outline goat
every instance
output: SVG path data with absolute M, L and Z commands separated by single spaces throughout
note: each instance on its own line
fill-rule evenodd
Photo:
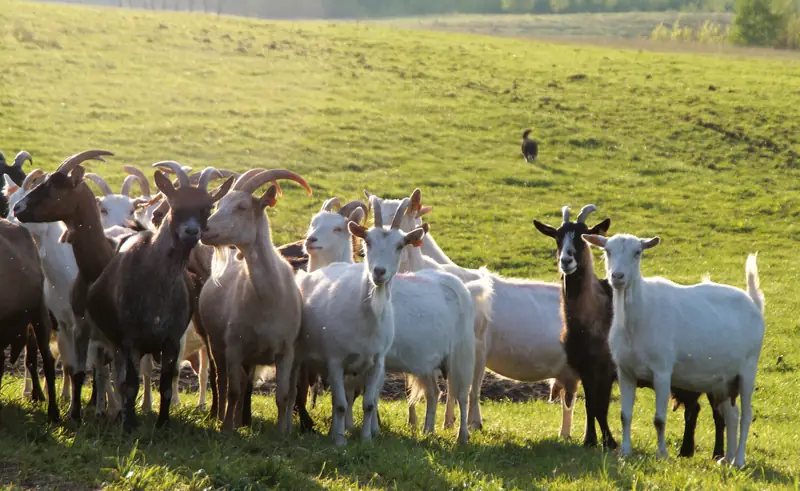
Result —
M 77 267 L 71 245 L 60 240 L 67 228 L 60 222 L 48 223 L 24 223 L 23 226 L 30 231 L 37 245 L 41 260 L 44 277 L 44 297 L 46 305 L 56 320 L 58 354 L 63 358 L 64 366 L 61 399 L 69 400 L 70 379 L 68 375 L 74 365 L 74 342 L 75 320 L 69 300 L 70 288 L 77 274 Z M 21 186 L 14 190 L 15 185 L 8 175 L 4 176 L 6 183 L 4 190 L 11 210 L 20 199 L 43 179 L 46 174 L 40 169 L 35 169 L 24 180 Z M 8 220 L 16 220 L 12 212 Z M 30 382 L 26 376 L 26 390 Z
M 491 315 L 475 325 L 476 343 L 476 360 L 470 399 L 469 419 L 471 428 L 481 428 L 480 397 L 481 385 L 486 367 L 503 377 L 525 381 L 551 380 L 552 393 L 561 393 L 562 417 L 559 436 L 570 439 L 574 400 L 577 389 L 577 376 L 567 363 L 567 357 L 560 340 L 561 324 L 559 306 L 560 293 L 558 285 L 532 280 L 506 278 L 485 269 L 469 269 L 459 267 L 441 250 L 429 232 L 423 239 L 420 252 L 410 249 L 401 261 L 401 271 L 411 271 L 427 268 L 439 269 L 454 274 L 465 282 L 487 278 L 492 282 L 493 292 Z M 412 202 L 401 224 L 401 229 L 408 230 L 422 224 L 421 217 L 432 211 L 431 206 L 422 206 L 421 191 L 416 188 L 410 197 Z M 453 424 L 454 416 L 452 400 L 448 397 L 445 419 L 445 425 Z M 383 200 L 384 213 L 392 212 L 395 200 Z
M 161 359 L 162 373 L 160 383 L 161 400 L 157 428 L 169 424 L 169 408 L 172 397 L 172 384 L 177 366 L 181 342 L 191 318 L 192 310 L 191 284 L 186 272 L 190 251 L 198 243 L 214 203 L 225 194 L 232 183 L 232 177 L 212 196 L 207 190 L 208 183 L 215 169 L 209 167 L 203 171 L 198 187 L 191 186 L 188 176 L 178 167 L 176 173 L 181 184 L 176 188 L 162 172 L 156 170 L 155 183 L 170 204 L 170 210 L 158 232 L 144 231 L 120 241 L 116 254 L 88 291 L 86 318 L 117 351 L 115 362 L 123 405 L 122 421 L 124 430 L 129 432 L 136 426 L 135 403 L 139 387 L 138 367 L 143 354 L 151 354 Z M 154 167 L 168 166 L 172 161 L 155 163 Z
M 20 186 L 25 179 L 26 175 L 23 169 L 23 164 L 27 161 L 33 164 L 32 156 L 27 151 L 20 151 L 16 156 L 11 166 L 8 165 L 5 157 L 0 151 L 0 175 L 9 177 L 14 184 Z M 0 217 L 5 218 L 8 216 L 9 208 L 7 197 L 4 195 L 0 195 Z M 13 193 L 12 189 L 9 194 Z
M 752 419 L 752 399 L 758 362 L 765 332 L 764 312 L 764 297 L 760 288 L 755 254 L 748 256 L 745 267 L 747 290 L 708 281 L 690 286 L 679 285 L 660 277 L 642 278 L 641 259 L 643 251 L 660 244 L 660 238 L 644 239 L 625 234 L 618 234 L 610 238 L 592 234 L 583 234 L 582 238 L 588 243 L 604 250 L 607 274 L 614 292 L 612 321 L 609 343 L 619 376 L 623 438 L 621 456 L 629 456 L 632 451 L 630 432 L 633 407 L 637 382 L 642 381 L 652 385 L 656 394 L 655 426 L 658 444 L 657 457 L 666 459 L 665 422 L 671 387 L 710 394 L 723 413 L 728 436 L 726 460 L 739 468 L 745 465 L 745 448 Z M 741 396 L 741 423 L 735 403 L 737 395 Z M 740 422 L 741 434 L 737 442 L 737 426 Z
M 130 188 L 134 180 L 138 180 L 141 184 L 140 178 L 133 175 L 128 175 L 123 182 L 120 194 L 115 194 L 107 182 L 99 175 L 92 173 L 86 173 L 85 177 L 95 183 L 103 194 L 103 197 L 97 197 L 97 202 L 102 216 L 103 228 L 107 228 L 115 226 L 122 226 L 134 220 L 136 211 L 139 206 L 147 203 L 150 199 L 140 198 L 132 199 L 130 196 Z
M 153 229 L 152 220 L 153 211 L 159 204 L 152 202 L 150 184 L 146 175 L 137 167 L 129 165 L 124 165 L 123 169 L 138 182 L 142 195 L 136 199 L 135 204 L 136 209 L 134 213 L 135 220 L 141 223 L 148 228 Z
M 74 421 L 81 421 L 81 393 L 85 377 L 85 369 L 90 348 L 90 339 L 94 333 L 85 322 L 84 315 L 89 286 L 98 278 L 114 255 L 113 242 L 105 237 L 98 206 L 93 193 L 84 181 L 85 169 L 79 164 L 90 159 L 102 160 L 102 156 L 110 156 L 114 154 L 104 150 L 88 150 L 69 157 L 53 172 L 47 175 L 43 181 L 20 200 L 14 207 L 14 214 L 20 222 L 52 222 L 63 221 L 67 227 L 65 234 L 72 246 L 78 268 L 78 274 L 71 288 L 70 301 L 76 318 L 75 349 L 76 354 L 74 372 L 70 374 L 72 389 L 70 416 Z M 105 370 L 94 364 L 95 368 L 95 382 L 101 388 L 106 387 L 107 380 Z M 102 364 L 108 355 L 101 352 L 94 355 L 93 360 L 98 364 Z M 103 351 L 100 345 L 96 345 L 97 351 Z
M 204 284 L 199 301 L 200 317 L 210 340 L 213 356 L 217 364 L 217 379 L 219 398 L 218 415 L 223 421 L 223 430 L 229 431 L 241 423 L 242 415 L 250 412 L 244 408 L 246 400 L 241 397 L 245 386 L 244 381 L 251 378 L 254 366 L 276 364 L 277 386 L 275 396 L 278 409 L 278 431 L 286 435 L 291 430 L 293 390 L 292 370 L 295 358 L 295 346 L 301 323 L 301 299 L 291 266 L 277 253 L 271 239 L 269 222 L 264 212 L 265 207 L 276 205 L 278 189 L 273 184 L 259 199 L 252 194 L 267 182 L 289 178 L 302 185 L 311 194 L 311 188 L 299 175 L 285 170 L 253 169 L 239 176 L 230 192 L 222 198 L 216 211 L 209 219 L 207 229 L 203 231 L 202 243 L 217 248 L 212 266 L 212 277 Z M 229 246 L 236 246 L 242 259 L 235 258 Z
M 0 324 L 3 328 L 0 332 L 0 385 L 5 365 L 5 348 L 11 345 L 12 351 L 12 358 L 16 358 L 23 346 L 26 346 L 29 334 L 29 325 L 32 325 L 39 351 L 42 357 L 48 396 L 48 419 L 54 423 L 60 419 L 55 390 L 55 371 L 54 362 L 49 347 L 51 324 L 50 316 L 44 301 L 44 277 L 35 243 L 29 231 L 25 228 L 0 218 L 0 256 L 3 260 L 0 264 L 0 278 L 14 278 L 14 288 L 6 290 L 0 301 Z M 38 381 L 38 373 L 31 372 L 30 375 L 39 392 Z M 36 352 L 28 352 L 26 358 L 36 359 Z M 26 363 L 30 371 L 32 366 Z
M 538 155 L 538 142 L 528 137 L 532 131 L 531 129 L 527 129 L 523 132 L 522 139 L 522 146 L 521 144 L 522 155 L 528 163 L 535 161 Z
M 610 226 L 610 219 L 606 219 L 590 229 L 585 223 L 586 217 L 597 209 L 593 204 L 583 207 L 576 221 L 570 222 L 569 207 L 562 208 L 562 224 L 558 229 L 534 220 L 537 230 L 556 241 L 563 286 L 561 304 L 564 325 L 562 338 L 569 362 L 581 377 L 584 387 L 587 418 L 584 446 L 596 445 L 595 419 L 600 426 L 606 448 L 616 448 L 616 443 L 608 429 L 607 416 L 611 390 L 617 371 L 609 346 L 609 332 L 611 328 L 613 292 L 607 280 L 599 280 L 595 274 L 591 252 L 579 237 L 583 233 L 605 234 Z M 695 453 L 694 436 L 700 408 L 698 403 L 699 393 L 673 388 L 673 395 L 678 405 L 685 405 L 685 427 L 680 456 L 690 457 Z M 714 410 L 715 436 L 714 456 L 721 455 L 723 444 L 724 423 L 720 414 Z

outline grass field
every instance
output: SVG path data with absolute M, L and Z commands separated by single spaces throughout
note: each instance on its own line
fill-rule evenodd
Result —
M 37 165 L 51 170 L 66 156 L 90 147 L 113 150 L 118 156 L 90 167 L 119 187 L 122 165 L 173 159 L 198 168 L 208 165 L 238 170 L 259 166 L 289 168 L 302 174 L 316 191 L 312 198 L 288 184 L 285 196 L 269 214 L 276 244 L 299 238 L 325 197 L 357 198 L 365 187 L 381 196 L 401 196 L 421 186 L 425 203 L 432 205 L 431 232 L 454 259 L 465 266 L 485 265 L 507 275 L 557 280 L 553 241 L 533 231 L 533 218 L 557 224 L 561 205 L 598 204 L 595 220 L 612 217 L 612 231 L 661 236 L 664 242 L 642 262 L 645 275 L 661 274 L 680 282 L 697 282 L 707 271 L 713 279 L 743 287 L 745 255 L 757 250 L 767 305 L 767 332 L 761 359 L 747 468 L 737 472 L 710 462 L 713 430 L 706 405 L 698 429 L 698 455 L 689 461 L 675 458 L 683 425 L 681 412 L 670 413 L 667 429 L 672 459 L 656 462 L 652 391 L 639 390 L 633 426 L 635 456 L 623 462 L 611 454 L 581 448 L 584 412 L 578 403 L 571 443 L 556 439 L 561 408 L 544 402 L 485 404 L 485 430 L 473 433 L 469 447 L 457 448 L 453 431 L 439 431 L 435 437 L 415 437 L 405 426 L 402 402 L 381 404 L 384 433 L 371 445 L 354 440 L 341 450 L 319 435 L 276 438 L 274 400 L 257 397 L 255 428 L 224 436 L 185 398 L 168 433 L 156 433 L 150 417 L 132 437 L 123 437 L 117 427 L 89 419 L 82 427 L 46 426 L 43 411 L 20 400 L 20 379 L 5 378 L 0 425 L 0 481 L 11 488 L 236 489 L 396 488 L 421 489 L 797 488 L 800 471 L 800 394 L 797 389 L 800 363 L 799 268 L 797 264 L 800 157 L 800 63 L 770 58 L 663 54 L 347 24 L 270 22 L 233 18 L 0 1 L 0 148 L 9 155 L 24 147 L 33 154 Z M 527 165 L 519 155 L 520 132 L 529 125 L 541 143 L 539 163 Z M 324 429 L 330 423 L 328 398 L 312 414 Z M 609 418 L 615 435 L 620 435 L 616 397 Z

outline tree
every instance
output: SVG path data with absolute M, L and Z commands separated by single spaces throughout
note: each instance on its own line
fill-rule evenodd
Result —
M 731 35 L 734 42 L 745 45 L 766 46 L 774 46 L 780 34 L 783 21 L 782 16 L 772 11 L 772 0 L 737 0 L 736 7 L 736 15 Z

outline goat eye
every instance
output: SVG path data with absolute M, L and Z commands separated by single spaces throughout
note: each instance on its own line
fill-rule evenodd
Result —
M 247 209 L 247 205 L 244 203 L 240 203 L 242 204 L 237 205 L 236 209 L 240 211 L 246 211 Z
M 337 233 L 340 233 L 344 230 L 340 227 L 337 227 L 332 230 Z
M 108 211 L 106 209 L 102 208 L 101 207 L 101 211 L 100 209 L 102 215 L 104 215 L 104 216 L 108 214 Z
M 637 258 L 641 256 L 641 251 L 637 251 L 633 256 Z

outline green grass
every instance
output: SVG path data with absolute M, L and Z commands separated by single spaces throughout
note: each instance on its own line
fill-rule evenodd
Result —
M 397 488 L 401 489 L 796 488 L 800 471 L 800 394 L 797 390 L 800 349 L 798 244 L 800 97 L 798 62 L 770 58 L 663 54 L 347 24 L 271 22 L 234 18 L 0 1 L 0 148 L 10 154 L 23 147 L 33 153 L 37 165 L 51 170 L 66 156 L 90 147 L 113 150 L 118 156 L 90 166 L 119 187 L 122 164 L 144 165 L 170 158 L 199 169 L 208 164 L 240 171 L 255 166 L 289 168 L 302 174 L 316 191 L 310 198 L 293 185 L 269 214 L 276 244 L 299 238 L 325 197 L 359 198 L 363 188 L 384 196 L 406 195 L 421 186 L 435 237 L 457 262 L 467 266 L 485 265 L 507 275 L 557 280 L 553 242 L 533 231 L 533 218 L 557 224 L 561 206 L 599 205 L 593 220 L 612 216 L 612 231 L 660 236 L 665 240 L 642 263 L 646 275 L 661 274 L 680 282 L 697 282 L 707 271 L 714 280 L 743 286 L 745 255 L 757 250 L 767 305 L 767 332 L 761 359 L 747 469 L 738 472 L 709 462 L 713 430 L 706 406 L 698 430 L 698 456 L 688 461 L 675 458 L 683 424 L 680 412 L 669 414 L 668 431 L 672 460 L 656 462 L 652 391 L 639 391 L 633 426 L 635 456 L 623 462 L 598 450 L 581 449 L 583 406 L 578 404 L 571 443 L 556 440 L 560 407 L 544 403 L 486 403 L 486 430 L 474 433 L 469 447 L 457 448 L 453 431 L 439 431 L 434 438 L 415 437 L 405 428 L 403 403 L 381 404 L 385 433 L 371 445 L 354 440 L 342 450 L 317 435 L 276 438 L 274 401 L 257 397 L 255 428 L 221 436 L 187 398 L 169 433 L 155 433 L 151 417 L 132 438 L 122 437 L 116 427 L 89 420 L 80 428 L 45 425 L 42 411 L 19 401 L 19 380 L 6 378 L 0 429 L 0 482 L 13 486 L 145 488 Z M 528 166 L 519 155 L 520 132 L 529 125 L 541 143 L 540 162 Z M 327 399 L 313 413 L 322 428 L 330 423 Z M 612 431 L 620 435 L 618 417 L 611 417 Z M 620 411 L 615 398 L 610 414 Z

